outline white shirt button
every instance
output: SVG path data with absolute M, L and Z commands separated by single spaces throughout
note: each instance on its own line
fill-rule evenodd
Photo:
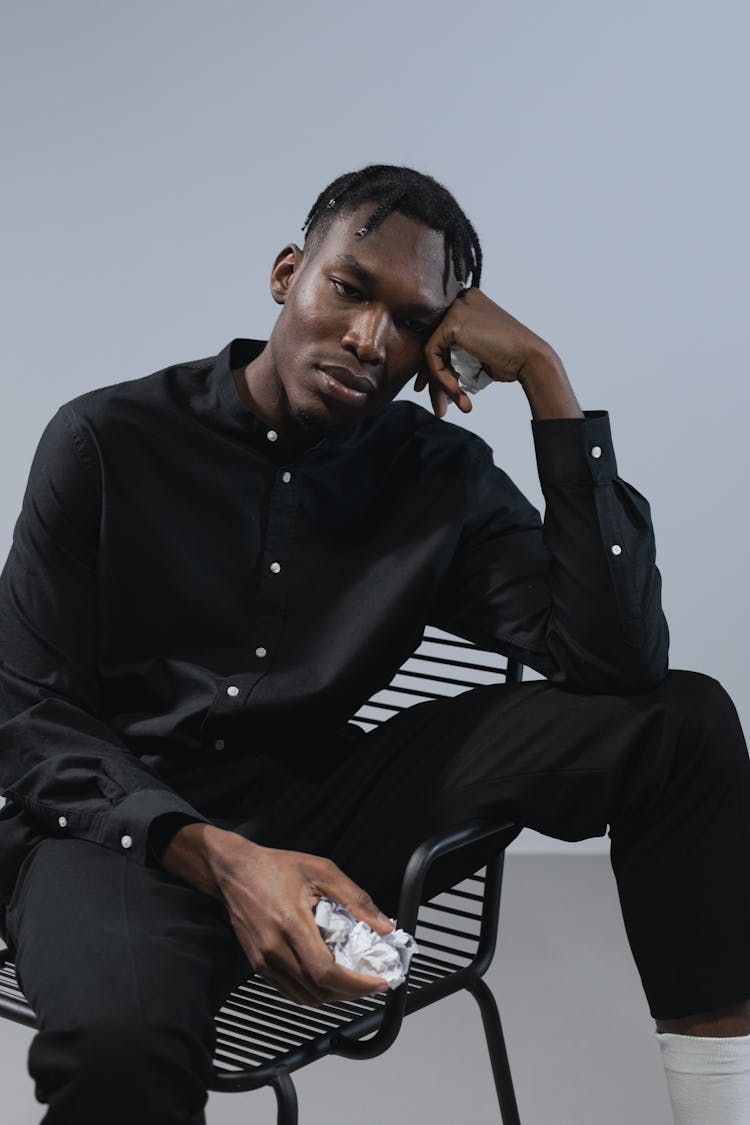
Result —
M 222 739 L 217 739 L 214 743 L 215 749 L 220 751 L 225 748 L 225 741 Z
M 64 815 L 58 816 L 58 823 L 59 827 L 64 828 L 67 826 L 67 819 Z
M 226 694 L 231 697 L 235 697 L 239 695 L 239 687 L 232 685 L 226 688 Z
M 288 483 L 292 480 L 292 475 L 290 471 L 285 471 L 282 475 L 282 479 L 283 483 Z
M 260 658 L 264 658 L 267 654 L 266 648 L 262 646 L 258 646 L 255 651 L 256 656 Z
M 122 847 L 125 849 L 129 849 L 132 845 L 133 841 L 131 835 L 123 835 L 120 842 Z
M 270 565 L 270 569 L 274 574 L 278 574 L 281 569 L 280 563 L 274 561 Z
M 622 547 L 618 544 L 614 544 L 611 548 L 611 553 L 616 556 L 619 556 L 622 552 Z
M 278 439 L 278 433 L 274 430 L 269 430 L 267 433 L 267 440 L 274 442 Z
M 598 459 L 602 456 L 602 448 L 596 445 L 590 449 L 591 458 Z

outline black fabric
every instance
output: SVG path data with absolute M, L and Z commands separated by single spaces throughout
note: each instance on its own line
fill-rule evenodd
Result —
M 205 1125 L 204 1110 L 214 1036 L 213 1015 L 229 991 L 248 975 L 249 967 L 219 904 L 161 870 L 132 863 L 127 856 L 82 840 L 43 839 L 25 861 L 9 913 L 12 933 L 20 938 L 17 973 L 42 1027 L 31 1044 L 28 1063 L 38 1101 L 49 1105 L 44 1125 L 99 1125 Z
M 214 358 L 173 366 L 148 377 L 90 392 L 60 408 L 41 438 L 0 588 L 0 789 L 9 801 L 0 818 L 0 904 L 9 897 L 19 864 L 34 841 L 50 835 L 83 838 L 152 863 L 148 830 L 168 814 L 167 826 L 240 814 L 254 799 L 253 761 L 290 743 L 312 757 L 331 739 L 358 737 L 347 721 L 374 690 L 385 683 L 418 641 L 426 623 L 436 624 L 518 659 L 571 690 L 629 692 L 657 683 L 666 672 L 667 641 L 648 505 L 618 474 L 606 415 L 533 423 L 546 508 L 545 522 L 498 467 L 484 441 L 408 402 L 395 403 L 344 436 L 325 439 L 298 458 L 242 404 L 231 372 L 261 352 L 262 343 L 236 339 Z M 162 849 L 169 832 L 163 821 L 155 845 Z
M 672 672 L 657 688 L 631 696 L 578 695 L 541 682 L 478 689 L 456 699 L 419 705 L 367 737 L 354 752 L 343 742 L 318 769 L 300 767 L 293 754 L 267 756 L 253 814 L 232 828 L 259 843 L 328 855 L 372 894 L 380 907 L 393 914 L 404 865 L 413 847 L 426 836 L 470 816 L 508 816 L 556 837 L 575 839 L 604 834 L 610 824 L 612 857 L 626 928 L 652 1013 L 664 1020 L 718 1008 L 750 998 L 750 900 L 747 892 L 750 849 L 750 762 L 734 706 L 716 680 L 693 673 Z M 43 1023 L 29 1059 L 41 1098 L 51 1103 L 44 1125 L 101 1122 L 103 1073 L 107 1073 L 108 1122 L 189 1122 L 203 1104 L 213 1041 L 210 1017 L 230 989 L 250 971 L 221 906 L 167 874 L 88 841 L 51 839 L 41 842 L 22 873 L 8 916 L 21 982 Z M 487 856 L 476 848 L 471 858 L 454 856 L 438 861 L 426 890 L 426 898 L 475 869 Z

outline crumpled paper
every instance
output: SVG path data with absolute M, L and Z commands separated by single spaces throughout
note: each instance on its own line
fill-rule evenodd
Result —
M 385 935 L 380 935 L 365 922 L 359 921 L 340 904 L 324 896 L 319 900 L 314 913 L 314 919 L 326 944 L 332 952 L 337 963 L 356 972 L 378 976 L 386 980 L 390 989 L 396 989 L 405 979 L 412 956 L 418 951 L 415 939 L 404 930 L 396 929 Z
M 455 344 L 450 350 L 450 363 L 457 377 L 458 382 L 462 389 L 470 394 L 478 393 L 493 381 L 480 361 L 475 357 Z

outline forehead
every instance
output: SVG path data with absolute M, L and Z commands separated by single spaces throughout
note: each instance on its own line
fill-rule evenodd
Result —
M 323 259 L 326 266 L 337 264 L 356 270 L 355 262 L 375 285 L 409 289 L 409 296 L 422 303 L 440 306 L 452 300 L 461 287 L 454 274 L 451 256 L 443 232 L 434 230 L 419 220 L 396 211 L 387 216 L 379 225 L 359 238 L 357 234 L 377 206 L 376 202 L 367 202 L 354 211 L 337 217 L 324 235 L 315 254 Z

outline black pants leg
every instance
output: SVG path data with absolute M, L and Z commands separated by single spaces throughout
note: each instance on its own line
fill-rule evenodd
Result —
M 202 1125 L 214 1038 L 213 1014 L 226 996 L 250 971 L 220 904 L 159 870 L 141 867 L 126 856 L 85 841 L 50 839 L 38 845 L 17 889 L 8 916 L 9 936 L 17 947 L 17 970 L 23 988 L 41 1023 L 30 1050 L 29 1068 L 39 1100 L 48 1104 L 45 1125 Z
M 750 760 L 734 706 L 716 680 L 690 672 L 672 672 L 658 688 L 631 696 L 585 695 L 563 692 L 545 682 L 479 688 L 455 699 L 416 706 L 361 740 L 360 747 L 322 778 L 292 778 L 294 766 L 277 762 L 279 796 L 266 825 L 252 824 L 258 841 L 328 854 L 390 914 L 396 909 L 400 878 L 412 849 L 427 835 L 473 816 L 506 817 L 559 839 L 576 840 L 610 833 L 612 861 L 628 936 L 653 1016 L 659 1019 L 676 1018 L 750 999 Z M 428 895 L 468 873 L 454 855 L 436 864 Z

